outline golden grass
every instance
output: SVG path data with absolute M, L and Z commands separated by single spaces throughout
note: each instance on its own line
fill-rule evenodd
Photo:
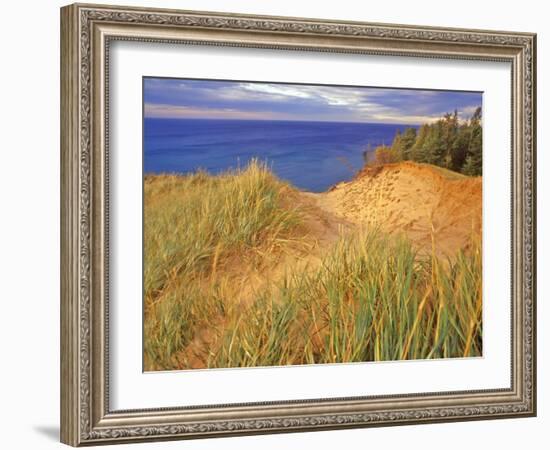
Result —
M 376 230 L 361 229 L 340 239 L 325 252 L 320 265 L 310 267 L 298 264 L 289 265 L 279 278 L 271 279 L 258 292 L 251 290 L 248 301 L 242 301 L 244 287 L 237 284 L 239 270 L 252 267 L 270 269 L 268 255 L 282 251 L 294 242 L 307 239 L 300 226 L 303 212 L 288 206 L 289 187 L 274 177 L 264 165 L 255 162 L 241 171 L 212 176 L 202 172 L 191 176 L 158 176 L 145 178 L 145 370 L 180 369 L 195 367 L 235 367 L 479 356 L 482 350 L 481 297 L 481 249 L 479 237 L 473 237 L 468 252 L 460 251 L 449 261 L 441 261 L 435 254 L 420 257 L 405 236 L 389 236 Z
M 144 241 L 145 339 L 146 366 L 167 368 L 173 365 L 172 356 L 191 341 L 197 328 L 210 326 L 209 321 L 225 313 L 220 284 L 216 282 L 216 273 L 230 265 L 231 259 L 261 264 L 260 254 L 272 253 L 284 245 L 299 222 L 298 212 L 288 208 L 282 208 L 283 191 L 289 188 L 274 177 L 265 165 L 254 161 L 245 169 L 214 177 L 201 172 L 186 177 L 169 175 L 146 177 L 144 189 Z M 208 290 L 202 287 L 209 284 Z
M 372 361 L 407 359 L 444 358 L 481 355 L 481 258 L 478 244 L 468 255 L 461 251 L 452 262 L 442 262 L 435 257 L 419 258 L 407 240 L 387 236 L 375 231 L 367 231 L 348 238 L 342 238 L 329 252 L 318 270 L 291 273 L 280 282 L 276 288 L 256 299 L 245 313 L 241 314 L 228 324 L 224 342 L 208 360 L 208 367 L 228 367 Z

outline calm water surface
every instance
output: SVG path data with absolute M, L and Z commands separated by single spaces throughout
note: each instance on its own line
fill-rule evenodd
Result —
M 358 123 L 235 120 L 170 119 L 146 118 L 144 122 L 144 173 L 191 173 L 201 168 L 213 173 L 218 173 L 232 168 L 243 167 L 254 157 L 266 162 L 276 175 L 301 189 L 314 192 L 323 192 L 338 182 L 350 179 L 363 165 L 363 152 L 369 145 L 373 148 L 382 144 L 390 145 L 397 130 L 404 130 L 407 125 Z

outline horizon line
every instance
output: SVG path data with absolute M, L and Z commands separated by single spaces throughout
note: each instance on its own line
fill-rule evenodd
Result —
M 174 120 L 202 120 L 225 121 L 252 121 L 256 122 L 260 121 L 267 122 L 296 122 L 319 123 L 342 123 L 365 124 L 374 124 L 397 125 L 422 126 L 423 123 L 392 122 L 376 122 L 350 121 L 328 120 L 311 120 L 289 119 L 253 119 L 231 118 L 214 118 L 192 117 L 165 117 L 145 116 L 144 114 L 143 119 Z

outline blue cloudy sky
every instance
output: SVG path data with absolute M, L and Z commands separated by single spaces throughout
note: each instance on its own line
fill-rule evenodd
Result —
M 436 120 L 446 113 L 457 110 L 461 119 L 467 119 L 482 102 L 482 93 L 468 92 L 329 86 L 225 81 L 151 78 L 144 78 L 144 115 L 148 118 L 199 118 L 255 120 L 287 120 L 421 124 Z

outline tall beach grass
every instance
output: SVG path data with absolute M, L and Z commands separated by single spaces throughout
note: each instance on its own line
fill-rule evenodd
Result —
M 284 192 L 289 188 L 273 176 L 265 165 L 256 160 L 244 169 L 225 173 L 218 176 L 211 176 L 201 171 L 189 176 L 164 175 L 146 177 L 144 185 L 144 246 L 145 342 L 146 366 L 170 368 L 174 363 L 172 356 L 193 338 L 197 328 L 212 326 L 208 323 L 224 313 L 224 303 L 219 296 L 216 274 L 224 271 L 233 263 L 261 264 L 261 255 L 273 253 L 285 244 L 299 224 L 299 214 L 293 208 L 282 208 Z M 211 285 L 208 289 L 203 289 L 205 284 Z
M 419 257 L 406 239 L 387 236 L 375 231 L 367 231 L 348 238 L 343 238 L 333 247 L 317 270 L 292 272 L 271 292 L 258 298 L 246 312 L 236 317 L 227 327 L 222 345 L 209 357 L 208 367 L 268 366 L 275 365 L 397 360 L 480 356 L 482 351 L 481 258 L 479 240 L 473 242 L 474 247 L 467 253 L 459 252 L 452 261 L 442 261 L 433 255 L 423 258 Z
M 308 239 L 302 228 L 302 211 L 290 201 L 292 189 L 273 176 L 264 164 L 253 161 L 247 168 L 214 176 L 201 172 L 188 176 L 152 176 L 145 179 L 145 262 L 144 267 L 145 313 L 144 334 L 146 370 L 184 369 L 194 367 L 237 367 L 479 356 L 482 351 L 481 245 L 479 237 L 473 237 L 468 251 L 461 251 L 447 261 L 437 258 L 435 250 L 429 255 L 419 255 L 405 236 L 389 236 L 373 229 L 359 229 L 354 233 L 344 235 L 324 253 L 320 265 L 289 264 L 283 273 L 256 289 L 238 284 L 240 273 L 246 270 L 270 271 L 269 257 Z

